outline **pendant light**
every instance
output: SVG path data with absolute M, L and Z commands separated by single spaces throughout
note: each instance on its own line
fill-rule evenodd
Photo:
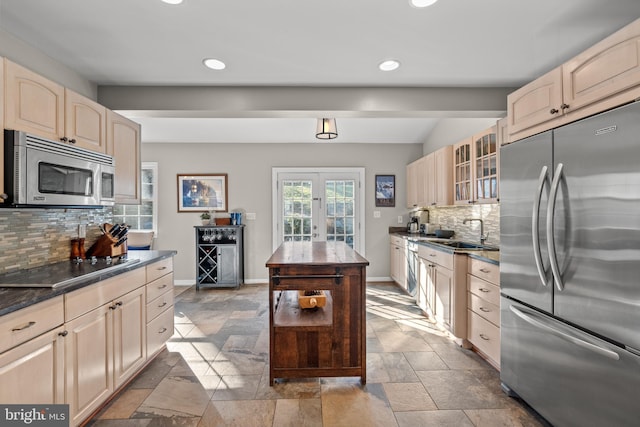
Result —
M 334 139 L 338 137 L 337 131 L 336 122 L 334 118 L 323 118 L 317 120 L 316 138 L 321 139 Z

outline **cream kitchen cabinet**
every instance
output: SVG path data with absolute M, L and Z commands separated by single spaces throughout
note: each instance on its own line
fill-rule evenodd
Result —
M 476 203 L 497 203 L 499 196 L 498 190 L 499 174 L 499 145 L 497 141 L 497 126 L 493 126 L 471 137 L 453 145 L 453 161 L 454 175 L 453 180 L 454 204 L 461 205 Z
M 499 266 L 470 257 L 468 265 L 467 283 L 468 295 L 468 341 L 498 370 L 500 366 L 500 298 L 499 275 Z
M 508 133 L 510 142 L 598 113 L 635 100 L 640 97 L 640 19 L 638 19 L 575 57 L 507 96 Z
M 451 191 L 453 175 L 452 172 L 452 146 L 446 146 L 419 159 L 407 166 L 407 202 L 408 208 L 415 208 L 420 207 L 450 205 L 452 204 L 453 196 Z
M 473 199 L 473 176 L 472 167 L 473 163 L 472 154 L 472 138 L 465 138 L 465 139 L 453 145 L 454 189 L 454 204 L 469 204 Z
M 27 402 L 31 404 L 64 403 L 64 345 L 65 339 L 63 297 L 59 296 L 7 315 L 0 318 L 0 385 L 0 401 L 4 404 L 23 404 Z
M 419 194 L 423 189 L 424 184 L 423 181 L 424 172 L 422 168 L 423 162 L 423 157 L 411 163 L 406 166 L 406 178 L 407 182 L 406 186 L 407 208 L 412 209 L 420 206 Z
M 141 200 L 141 152 L 140 125 L 110 110 L 107 110 L 107 153 L 115 158 L 115 202 L 121 204 L 140 204 Z
M 25 131 L 45 138 L 73 144 L 79 147 L 103 153 L 106 151 L 106 108 L 97 103 L 58 84 L 26 68 L 5 59 L 5 97 L 4 101 L 5 113 L 5 127 L 9 129 Z
M 467 258 L 466 254 L 458 254 L 440 250 L 428 245 L 419 245 L 418 252 L 420 269 L 417 301 L 422 310 L 458 339 L 463 340 L 467 335 L 466 284 Z
M 174 290 L 173 269 L 173 258 L 168 258 L 146 266 L 146 276 L 147 280 L 146 291 L 147 306 L 146 311 L 147 347 L 147 354 L 151 356 L 160 350 L 168 339 L 173 335 L 174 329 L 174 305 L 173 294 Z
M 506 117 L 498 120 L 496 126 L 496 138 L 498 146 L 502 146 L 509 143 L 508 130 L 508 121 Z
M 390 236 L 390 260 L 391 270 L 390 275 L 393 280 L 406 290 L 407 286 L 407 257 L 406 240 L 400 237 L 394 236 Z
M 65 295 L 66 340 L 66 391 L 72 425 L 79 424 L 101 406 L 104 401 L 146 362 L 146 328 L 145 269 L 140 268 L 114 277 Z
M 425 174 L 426 199 L 427 203 L 422 206 L 442 206 L 451 205 L 453 201 L 452 186 L 453 174 L 452 170 L 453 146 L 445 146 L 426 156 L 432 159 L 429 164 Z

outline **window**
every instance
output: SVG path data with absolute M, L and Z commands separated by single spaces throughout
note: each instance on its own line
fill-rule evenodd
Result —
M 142 169 L 141 196 L 141 205 L 114 205 L 113 212 L 113 217 L 114 223 L 127 223 L 131 228 L 131 230 L 153 230 L 157 237 L 157 162 L 142 162 Z

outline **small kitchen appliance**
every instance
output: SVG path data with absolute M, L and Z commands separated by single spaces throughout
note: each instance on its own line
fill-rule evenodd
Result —
M 418 233 L 419 231 L 419 222 L 418 217 L 411 217 L 410 220 L 407 225 L 407 231 L 411 233 Z

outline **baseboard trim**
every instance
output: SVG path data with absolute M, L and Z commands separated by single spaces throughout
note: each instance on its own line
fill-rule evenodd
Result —
M 254 285 L 252 284 L 268 284 L 268 277 L 263 279 L 245 279 L 244 284 Z M 390 282 L 394 280 L 389 277 L 367 277 L 366 280 L 368 282 Z M 195 285 L 195 280 L 174 280 L 174 286 L 191 286 Z

